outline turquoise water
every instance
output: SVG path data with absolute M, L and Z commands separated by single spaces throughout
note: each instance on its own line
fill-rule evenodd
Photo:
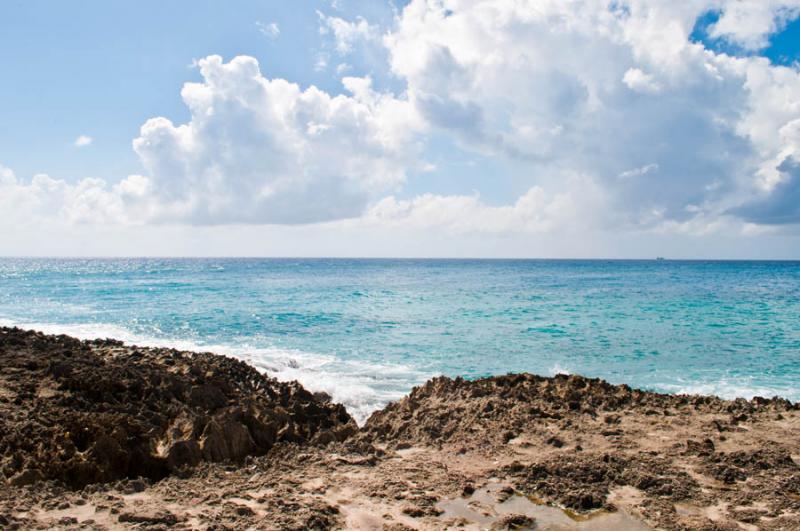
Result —
M 84 337 L 114 337 L 142 344 L 200 348 L 241 357 L 281 379 L 297 379 L 313 390 L 327 390 L 360 418 L 407 391 L 436 373 L 472 377 L 518 371 L 546 374 L 573 372 L 660 391 L 712 393 L 727 397 L 777 394 L 797 401 L 800 397 L 800 262 L 759 262 L 444 260 L 206 259 L 127 259 L 111 260 L 1 259 L 0 264 L 0 324 L 13 324 Z

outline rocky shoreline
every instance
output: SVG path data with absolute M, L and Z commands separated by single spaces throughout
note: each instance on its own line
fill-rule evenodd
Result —
M 800 521 L 800 406 L 782 399 L 724 400 L 715 397 L 655 394 L 578 376 L 509 375 L 478 380 L 435 378 L 370 417 L 360 429 L 343 407 L 296 384 L 276 381 L 239 360 L 212 354 L 130 346 L 114 340 L 85 341 L 12 328 L 0 328 L 0 505 L 0 529 L 445 529 L 799 529 Z

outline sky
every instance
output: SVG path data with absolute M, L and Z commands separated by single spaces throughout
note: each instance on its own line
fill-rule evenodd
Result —
M 0 13 L 0 256 L 260 256 L 640 258 L 800 259 L 800 0 L 438 0 L 200 1 L 138 2 L 3 0 Z

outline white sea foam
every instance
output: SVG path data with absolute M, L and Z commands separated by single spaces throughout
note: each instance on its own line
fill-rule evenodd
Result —
M 573 373 L 569 369 L 565 368 L 557 362 L 552 366 L 550 367 L 549 372 L 550 376 L 555 376 L 560 374 L 569 375 Z
M 0 318 L 0 326 L 17 326 L 53 334 L 65 334 L 82 339 L 111 338 L 142 346 L 175 348 L 190 351 L 207 351 L 242 359 L 261 371 L 282 381 L 296 380 L 309 390 L 327 392 L 335 402 L 342 403 L 359 424 L 363 424 L 371 413 L 408 393 L 413 385 L 419 384 L 437 374 L 406 365 L 340 359 L 335 356 L 297 350 L 247 344 L 246 339 L 232 344 L 215 344 L 178 338 L 160 337 L 136 333 L 120 325 L 91 323 L 81 324 L 60 324 L 19 322 Z M 794 386 L 777 389 L 773 386 L 761 385 L 753 379 L 745 377 L 730 378 L 711 381 L 687 381 L 655 382 L 648 387 L 662 392 L 713 395 L 729 399 L 740 397 L 744 398 L 781 396 L 793 400 L 800 400 L 800 391 Z M 556 362 L 548 369 L 549 375 L 570 374 L 574 371 Z
M 247 362 L 263 372 L 282 381 L 296 380 L 312 392 L 322 391 L 328 393 L 335 402 L 342 403 L 359 424 L 363 424 L 371 413 L 392 401 L 400 399 L 415 385 L 421 383 L 435 374 L 427 374 L 407 365 L 373 363 L 356 360 L 343 360 L 334 356 L 289 349 L 270 347 L 259 347 L 242 344 L 230 345 L 205 343 L 177 338 L 161 338 L 137 334 L 121 326 L 110 324 L 63 324 L 15 322 L 7 319 L 0 319 L 0 326 L 17 326 L 50 334 L 65 334 L 81 339 L 113 338 L 138 346 L 175 348 L 181 350 L 211 352 L 234 357 Z
M 778 396 L 792 400 L 798 400 L 798 390 L 789 388 L 781 389 L 759 385 L 748 378 L 723 378 L 715 381 L 699 382 L 683 382 L 657 385 L 657 389 L 670 393 L 681 394 L 713 395 L 726 399 L 742 398 L 749 399 L 759 396 L 768 398 Z

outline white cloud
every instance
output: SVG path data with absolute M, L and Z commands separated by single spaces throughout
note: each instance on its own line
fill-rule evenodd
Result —
M 622 179 L 627 179 L 639 177 L 651 173 L 657 172 L 659 168 L 658 164 L 652 163 L 641 167 L 628 170 L 622 172 L 617 176 Z
M 373 90 L 370 78 L 345 77 L 342 81 L 349 95 L 332 96 L 312 86 L 306 89 L 282 79 L 266 79 L 261 73 L 256 59 L 240 56 L 226 63 L 217 55 L 197 61 L 203 81 L 184 85 L 181 95 L 192 116 L 186 124 L 175 124 L 163 117 L 152 118 L 145 123 L 132 145 L 147 172 L 145 176 L 132 176 L 113 186 L 96 179 L 85 179 L 74 184 L 40 175 L 27 184 L 19 182 L 9 170 L 2 169 L 2 198 L 8 209 L 33 218 L 61 219 L 72 222 L 163 223 L 173 222 L 197 225 L 236 223 L 310 223 L 359 216 L 372 200 L 404 183 L 407 171 L 426 165 L 419 157 L 413 134 L 419 122 L 409 102 Z
M 276 39 L 280 34 L 280 30 L 279 25 L 275 22 L 265 23 L 257 20 L 256 25 L 260 33 L 261 33 L 266 37 L 270 39 Z
M 3 186 L 16 184 L 16 178 L 14 173 L 11 169 L 4 166 L 0 164 L 0 186 Z
M 328 60 L 329 58 L 327 54 L 323 53 L 317 54 L 314 66 L 314 71 L 322 71 L 326 69 L 328 65 Z
M 397 15 L 396 26 L 385 31 L 360 18 L 352 21 L 320 14 L 321 30 L 334 38 L 336 53 L 347 55 L 360 43 L 384 39 L 392 73 L 404 89 L 395 94 L 377 92 L 368 77 L 343 77 L 344 95 L 334 96 L 318 89 L 264 76 L 254 58 L 240 56 L 226 63 L 216 55 L 197 61 L 203 81 L 186 84 L 181 94 L 192 116 L 180 125 L 160 117 L 146 121 L 133 145 L 146 171 L 114 185 L 91 179 L 70 183 L 41 175 L 22 183 L 8 169 L 0 168 L 0 209 L 10 213 L 5 219 L 55 219 L 87 223 L 218 225 L 223 224 L 316 224 L 320 231 L 370 231 L 374 234 L 412 233 L 434 239 L 436 234 L 489 237 L 548 235 L 550 244 L 562 245 L 566 233 L 579 249 L 590 231 L 704 237 L 758 237 L 800 222 L 796 206 L 800 185 L 800 73 L 797 68 L 777 67 L 761 56 L 734 57 L 711 51 L 689 40 L 699 16 L 718 9 L 721 17 L 708 33 L 753 50 L 794 15 L 797 2 L 713 0 L 622 0 L 608 3 L 591 0 L 413 0 Z M 486 186 L 504 177 L 525 194 L 504 204 L 488 203 L 482 195 L 426 194 L 400 199 L 407 174 L 435 167 L 420 156 L 439 140 L 453 141 L 469 156 L 512 168 L 513 178 L 486 174 Z M 322 52 L 318 62 L 326 69 L 330 58 Z M 336 69 L 340 76 L 350 68 L 342 61 Z
M 775 67 L 760 57 L 736 58 L 713 52 L 689 40 L 698 17 L 710 9 L 721 9 L 720 24 L 735 13 L 764 11 L 754 4 L 719 0 L 676 2 L 631 0 L 609 3 L 581 0 L 572 1 L 414 0 L 402 12 L 395 30 L 385 37 L 393 72 L 407 81 L 409 99 L 433 130 L 455 137 L 462 147 L 497 159 L 513 161 L 526 168 L 531 183 L 556 194 L 564 189 L 556 176 L 565 171 L 589 175 L 607 191 L 611 212 L 625 214 L 626 225 L 651 227 L 702 219 L 710 223 L 750 197 L 766 173 L 775 181 L 784 147 L 777 131 L 800 115 L 800 77 L 796 69 Z M 786 2 L 770 2 L 770 20 L 784 18 Z M 746 40 L 745 30 L 727 29 L 725 34 Z M 759 35 L 773 31 L 767 26 L 750 28 Z M 630 178 L 648 173 L 649 179 Z
M 80 135 L 75 139 L 74 144 L 75 147 L 85 147 L 91 145 L 93 141 L 93 138 L 89 136 L 85 135 Z
M 137 197 L 140 192 L 134 185 L 141 176 L 131 176 L 110 188 L 105 182 L 99 179 L 83 179 L 74 184 L 42 174 L 34 175 L 28 183 L 17 179 L 11 171 L 0 166 L 0 209 L 4 214 L 2 223 L 14 227 L 45 224 L 53 222 L 59 223 L 96 224 L 111 223 L 115 224 L 132 222 L 131 216 L 135 212 L 126 208 L 126 201 Z
M 332 33 L 335 41 L 335 47 L 338 53 L 343 55 L 351 52 L 355 44 L 360 41 L 366 41 L 375 40 L 379 35 L 379 30 L 377 26 L 369 24 L 367 20 L 362 17 L 358 17 L 355 21 L 348 21 L 339 17 L 326 15 L 318 11 L 318 15 L 321 23 L 320 28 L 320 33 L 325 34 Z
M 721 4 L 720 18 L 708 30 L 710 37 L 721 38 L 749 50 L 757 50 L 767 47 L 769 43 L 768 39 L 769 35 L 784 28 L 787 22 L 800 16 L 800 0 L 729 0 Z
M 390 228 L 425 229 L 435 228 L 458 234 L 467 233 L 504 234 L 542 233 L 554 230 L 576 231 L 590 227 L 597 221 L 596 215 L 603 211 L 605 198 L 602 191 L 589 178 L 573 177 L 570 191 L 553 195 L 538 186 L 533 187 L 511 204 L 496 206 L 485 204 L 477 193 L 470 195 L 447 195 L 425 194 L 406 200 L 401 200 L 391 196 L 382 199 L 367 211 L 357 224 Z
M 654 81 L 652 76 L 637 68 L 630 68 L 625 73 L 623 77 L 623 82 L 632 90 L 645 93 L 655 93 L 659 92 L 660 88 L 659 84 Z
M 305 223 L 358 216 L 372 197 L 403 183 L 407 170 L 417 165 L 411 134 L 415 114 L 406 101 L 373 91 L 369 78 L 344 78 L 343 83 L 351 95 L 332 96 L 313 87 L 304 90 L 284 80 L 263 78 L 256 59 L 240 56 L 225 64 L 217 55 L 199 61 L 202 83 L 186 83 L 181 94 L 191 113 L 191 121 L 177 126 L 165 118 L 148 119 L 133 145 L 147 171 L 152 209 L 160 221 L 182 221 L 196 224 L 244 222 L 257 223 Z

